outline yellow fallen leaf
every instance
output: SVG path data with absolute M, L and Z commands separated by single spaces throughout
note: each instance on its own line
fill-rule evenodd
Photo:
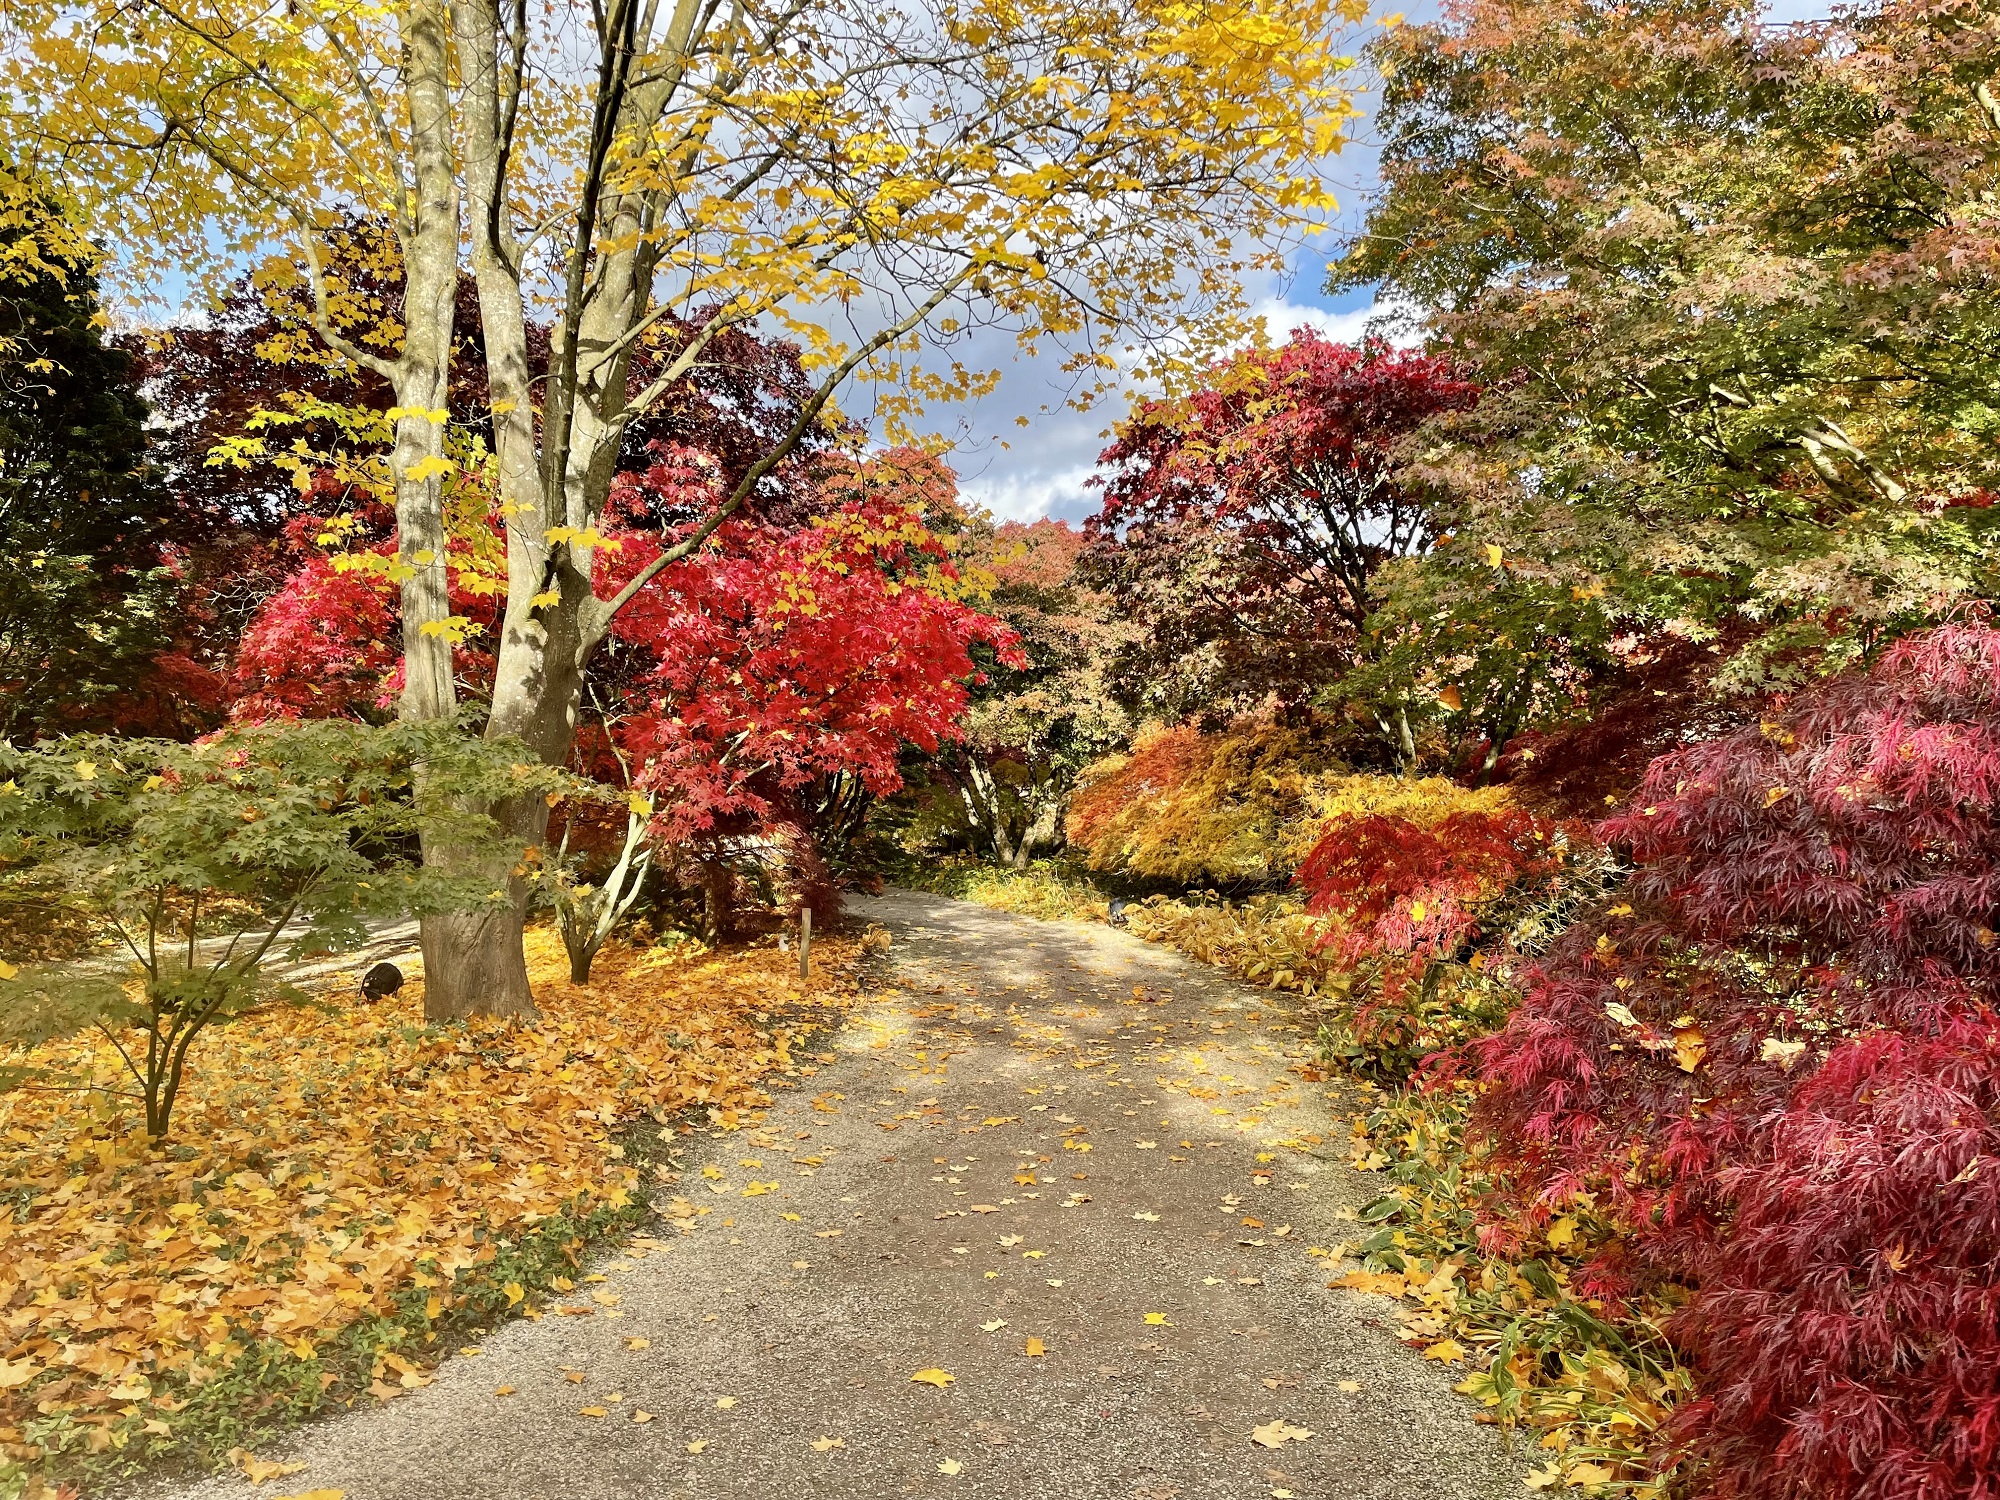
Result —
M 948 1458 L 941 1461 L 937 1466 L 937 1471 L 948 1476 L 960 1474 L 963 1467 L 961 1463 L 954 1459 Z
M 1043 1357 L 1046 1353 L 1046 1345 L 1040 1337 L 1029 1337 L 1026 1341 L 1024 1353 L 1026 1357 Z
M 1616 1478 L 1616 1471 L 1612 1466 L 1595 1462 L 1580 1462 L 1568 1470 L 1567 1479 L 1571 1485 L 1582 1486 L 1605 1484 Z
M 995 1332 L 1007 1325 L 1006 1320 L 996 1318 L 981 1325 L 982 1331 L 990 1333 Z
M 1466 1352 L 1455 1340 L 1447 1339 L 1426 1348 L 1423 1359 L 1449 1363 L 1464 1361 Z
M 1302 1442 L 1314 1436 L 1314 1431 L 1291 1425 L 1280 1418 L 1253 1429 L 1251 1436 L 1252 1443 L 1268 1448 L 1280 1448 L 1288 1441 Z
M 11 980 L 17 977 L 19 973 L 19 967 L 0 959 L 0 980 Z
M 602 1406 L 587 1406 L 579 1409 L 579 1415 L 591 1418 L 601 1418 L 607 1415 L 607 1408 Z
M 635 1408 L 631 1415 L 631 1421 L 635 1424 L 644 1424 L 653 1420 L 653 1415 L 643 1409 Z
M 738 1403 L 737 1398 L 730 1396 L 725 1396 L 716 1400 L 715 1405 L 717 1409 L 727 1410 L 735 1407 Z
M 302 1471 L 307 1466 L 303 1463 L 286 1464 L 260 1459 L 250 1452 L 239 1447 L 228 1450 L 227 1457 L 253 1484 L 260 1484 L 270 1479 Z
M 1337 1382 L 1337 1389 L 1344 1393 L 1356 1393 L 1362 1389 L 1361 1383 L 1349 1380 Z
M 510 1307 L 522 1301 L 525 1295 L 524 1289 L 518 1281 L 510 1281 L 502 1288 Z
M 1144 1323 L 1150 1326 L 1164 1326 L 1169 1324 L 1169 1320 L 1166 1314 L 1162 1312 L 1147 1312 L 1144 1316 Z
M 30 1358 L 16 1361 L 0 1360 L 0 1390 L 24 1385 L 41 1373 L 42 1367 Z
M 911 1383 L 926 1383 L 942 1389 L 954 1382 L 955 1376 L 939 1368 L 928 1368 L 915 1373 L 910 1377 Z
M 625 1341 L 627 1349 L 636 1351 L 650 1348 L 650 1339 L 643 1337 L 628 1337 Z
M 844 1439 L 828 1436 L 822 1436 L 809 1444 L 813 1450 L 819 1452 L 825 1452 L 845 1447 Z
M 707 1439 L 696 1439 L 686 1444 L 686 1451 L 691 1454 L 701 1454 L 709 1444 Z
M 495 1389 L 494 1394 L 501 1397 L 512 1395 L 516 1392 L 516 1388 L 510 1384 L 503 1384 Z

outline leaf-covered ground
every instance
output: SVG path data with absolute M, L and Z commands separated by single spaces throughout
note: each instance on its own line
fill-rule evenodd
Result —
M 759 1082 L 803 1065 L 793 1046 L 848 996 L 829 976 L 852 948 L 828 943 L 810 988 L 800 986 L 793 957 L 767 949 L 675 957 L 661 950 L 606 952 L 588 989 L 570 986 L 559 941 L 531 933 L 530 962 L 546 1019 L 533 1028 L 484 1023 L 425 1026 L 420 984 L 371 1006 L 339 992 L 321 1009 L 269 1009 L 202 1038 L 167 1150 L 150 1151 L 128 1101 L 22 1091 L 0 1098 L 0 1435 L 10 1463 L 103 1476 L 145 1456 L 212 1462 L 273 1426 L 331 1404 L 387 1398 L 424 1385 L 440 1352 L 466 1330 L 570 1285 L 577 1254 L 593 1236 L 633 1221 L 641 1210 L 643 1140 L 679 1116 L 732 1127 L 741 1111 L 769 1102 Z M 104 1041 L 47 1049 L 54 1060 L 118 1086 L 117 1057 Z
M 574 1292 L 537 1323 L 515 1322 L 450 1349 L 429 1387 L 256 1450 L 287 1477 L 257 1488 L 241 1473 L 151 1495 L 151 1500 L 253 1500 L 277 1493 L 355 1500 L 490 1500 L 500 1494 L 590 1500 L 711 1496 L 948 1496 L 955 1500 L 1034 1500 L 1073 1495 L 1138 1500 L 1489 1500 L 1519 1493 L 1527 1465 L 1453 1386 L 1467 1365 L 1426 1351 L 1447 1340 L 1399 1338 L 1395 1304 L 1342 1287 L 1337 1247 L 1352 1237 L 1380 1178 L 1353 1172 L 1343 1101 L 1318 1080 L 1311 1028 L 1270 995 L 1103 925 L 1035 922 L 933 897 L 902 893 L 855 906 L 895 934 L 888 961 L 831 1046 L 838 1059 L 726 1128 L 677 1138 L 676 1181 L 646 1232 L 588 1261 Z

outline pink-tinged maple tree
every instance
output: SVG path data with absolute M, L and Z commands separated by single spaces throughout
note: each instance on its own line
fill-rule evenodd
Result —
M 1181 684 L 1199 697 L 1278 694 L 1297 701 L 1350 665 L 1367 620 L 1379 605 L 1378 573 L 1391 559 L 1427 552 L 1443 528 L 1429 504 L 1402 479 L 1400 445 L 1432 416 L 1473 407 L 1479 391 L 1449 359 L 1372 341 L 1349 346 L 1300 328 L 1283 346 L 1246 351 L 1216 368 L 1204 386 L 1184 399 L 1143 404 L 1099 458 L 1106 469 L 1103 510 L 1089 524 L 1094 560 L 1118 605 L 1149 631 L 1142 667 L 1168 692 L 1198 662 L 1203 682 Z
M 1873 668 L 1775 705 L 1758 724 L 1657 759 L 1630 805 L 1601 830 L 1628 848 L 1636 867 L 1624 898 L 1576 929 L 1535 972 L 1509 1025 L 1482 1045 L 1483 1116 L 1528 1194 L 1547 1212 L 1581 1189 L 1606 1193 L 1631 1231 L 1642 1269 L 1672 1274 L 1696 1289 L 1674 1328 L 1699 1364 L 1700 1396 L 1682 1412 L 1676 1432 L 1712 1496 L 1988 1500 L 2000 1492 L 2000 861 L 2000 631 L 1975 618 L 1902 640 Z

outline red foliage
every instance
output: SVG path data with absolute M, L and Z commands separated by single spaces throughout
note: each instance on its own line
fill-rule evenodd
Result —
M 1761 724 L 1662 757 L 1605 835 L 1628 844 L 1637 867 L 1627 899 L 1574 933 L 1534 974 L 1510 1025 L 1481 1047 L 1485 1119 L 1544 1208 L 1589 1185 L 1620 1203 L 1644 1265 L 1682 1277 L 1700 1290 L 1674 1329 L 1699 1361 L 1702 1397 L 1683 1411 L 1677 1433 L 1715 1496 L 1990 1500 L 2000 1493 L 2000 984 L 2000 819 L 2000 632 L 1978 621 L 1944 626 L 1900 643 L 1868 674 L 1836 681 L 1774 708 Z
M 723 826 L 788 824 L 799 790 L 836 773 L 852 775 L 877 796 L 901 786 L 898 758 L 906 743 L 930 752 L 953 735 L 978 671 L 969 648 L 985 642 L 1012 664 L 1020 660 L 1010 631 L 955 596 L 956 571 L 942 541 L 900 503 L 870 494 L 797 531 L 733 521 L 718 531 L 713 546 L 669 568 L 616 619 L 615 632 L 654 664 L 639 685 L 645 699 L 620 732 L 627 749 L 645 768 L 640 781 L 662 795 L 661 830 L 672 843 L 688 843 Z M 657 540 L 633 536 L 614 558 L 604 585 L 611 588 L 656 554 Z
M 1437 957 L 1456 953 L 1473 936 L 1481 907 L 1510 884 L 1556 868 L 1548 825 L 1524 811 L 1507 809 L 1496 812 L 1473 810 L 1452 812 L 1430 827 L 1392 816 L 1368 815 L 1332 820 L 1301 864 L 1295 883 L 1308 893 L 1307 911 L 1337 919 L 1325 940 L 1345 962 L 1384 952 Z
M 367 710 L 385 707 L 394 690 L 392 675 L 399 664 L 395 592 L 379 574 L 336 570 L 331 559 L 313 555 L 264 603 L 242 636 L 232 684 L 238 695 L 231 714 L 241 720 L 362 716 Z
M 1088 524 L 1092 554 L 1119 606 L 1148 630 L 1147 666 L 1169 685 L 1198 658 L 1216 667 L 1197 691 L 1248 703 L 1271 691 L 1292 702 L 1346 667 L 1363 624 L 1378 605 L 1373 581 L 1382 562 L 1427 550 L 1435 539 L 1436 522 L 1423 500 L 1398 483 L 1399 446 L 1431 416 L 1472 407 L 1479 392 L 1449 360 L 1370 341 L 1358 347 L 1332 342 L 1302 328 L 1279 348 L 1248 352 L 1217 368 L 1205 386 L 1183 402 L 1151 402 L 1138 410 L 1099 459 L 1109 470 L 1102 513 Z

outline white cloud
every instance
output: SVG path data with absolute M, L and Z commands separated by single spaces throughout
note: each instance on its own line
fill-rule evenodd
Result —
M 1333 342 L 1356 343 L 1370 331 L 1369 324 L 1380 322 L 1379 331 L 1396 347 L 1412 347 L 1420 342 L 1412 320 L 1412 305 L 1395 300 L 1375 302 L 1366 307 L 1337 311 L 1294 303 L 1275 297 L 1259 301 L 1253 308 L 1253 315 L 1264 319 L 1267 331 L 1273 342 L 1283 342 L 1295 328 L 1307 327 Z
M 1073 522 L 1097 510 L 1097 492 L 1086 486 L 1095 466 L 1085 462 L 1051 472 L 1043 470 L 1013 471 L 997 467 L 985 474 L 962 480 L 961 491 L 967 498 L 1003 520 L 1031 521 L 1053 514 Z

